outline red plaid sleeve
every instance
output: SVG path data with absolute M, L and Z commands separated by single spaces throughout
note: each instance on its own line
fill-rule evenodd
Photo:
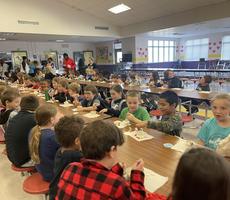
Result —
M 145 199 L 146 195 L 144 184 L 144 173 L 142 171 L 136 170 L 132 170 L 131 173 L 130 182 L 130 186 L 133 193 L 134 199 Z
M 166 196 L 155 193 L 150 193 L 148 194 L 147 195 L 146 200 L 167 200 L 167 197 Z M 170 200 L 172 200 L 171 197 Z
M 112 167 L 111 170 L 112 172 L 120 176 L 124 176 L 123 175 L 124 170 L 123 169 L 119 163 L 118 163 Z

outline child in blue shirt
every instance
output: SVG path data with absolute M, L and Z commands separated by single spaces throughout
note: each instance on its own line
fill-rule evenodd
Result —
M 49 182 L 52 180 L 54 173 L 53 175 L 54 163 L 55 155 L 60 146 L 57 142 L 55 137 L 55 133 L 53 129 L 54 125 L 57 123 L 61 116 L 59 112 L 57 110 L 55 106 L 47 104 L 45 104 L 41 106 L 36 110 L 35 117 L 37 122 L 37 126 L 34 127 L 31 132 L 30 145 L 29 143 L 30 148 L 30 152 L 32 160 L 36 163 L 36 167 L 37 171 L 41 174 L 44 180 Z
M 202 144 L 210 148 L 215 150 L 217 147 L 220 141 L 230 135 L 230 95 L 226 94 L 219 94 L 211 101 L 213 116 L 214 114 L 214 118 L 213 118 L 206 120 L 204 124 L 200 130 L 197 137 L 201 140 L 201 144 Z

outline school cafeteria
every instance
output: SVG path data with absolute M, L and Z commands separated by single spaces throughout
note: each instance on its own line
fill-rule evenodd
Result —
M 0 0 L 0 171 L 0 200 L 230 200 L 230 11 L 230 0 L 71 0 Z

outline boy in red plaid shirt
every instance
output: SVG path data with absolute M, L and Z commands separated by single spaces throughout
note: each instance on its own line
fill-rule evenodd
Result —
M 144 185 L 144 175 L 143 171 L 144 165 L 142 158 L 133 165 L 130 178 L 130 183 L 129 185 L 123 177 L 124 164 L 120 165 L 117 158 L 117 147 L 124 143 L 124 138 L 122 132 L 114 125 L 110 123 L 102 121 L 95 121 L 85 127 L 82 132 L 80 138 L 81 145 L 83 154 L 85 158 L 81 163 L 71 163 L 64 171 L 59 181 L 56 200 L 71 200 L 75 199 L 82 200 L 134 200 L 140 200 L 145 199 L 146 195 Z

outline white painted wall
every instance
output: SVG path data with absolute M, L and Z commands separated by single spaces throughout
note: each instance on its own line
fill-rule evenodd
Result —
M 73 52 L 78 51 L 84 51 L 88 50 L 93 51 L 95 56 L 95 44 L 93 43 L 63 43 L 41 42 L 25 42 L 7 41 L 1 41 L 0 44 L 0 52 L 22 51 L 27 51 L 29 59 L 34 60 L 33 55 L 37 55 L 38 60 L 43 60 L 44 58 L 44 52 L 51 51 L 57 51 L 58 54 L 61 55 L 64 53 L 68 53 L 70 57 L 73 57 Z
M 0 5 L 1 9 L 0 16 L 0 32 L 30 33 L 48 34 L 65 35 L 71 35 L 94 36 L 119 36 L 119 28 L 115 27 L 104 21 L 95 17 L 80 11 L 75 10 L 65 5 L 55 1 L 51 0 L 0 0 Z M 40 25 L 32 25 L 18 24 L 18 20 L 34 21 L 38 21 Z M 109 26 L 109 31 L 104 30 L 95 30 L 95 26 Z

